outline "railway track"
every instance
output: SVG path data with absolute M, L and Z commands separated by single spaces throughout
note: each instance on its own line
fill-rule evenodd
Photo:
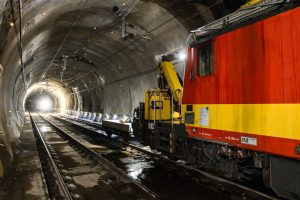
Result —
M 69 133 L 50 123 L 38 115 L 31 115 L 31 118 L 34 129 L 34 133 L 37 140 L 37 144 L 50 199 L 107 199 L 111 200 L 118 199 L 142 199 L 146 200 L 155 199 L 157 196 L 144 186 L 131 178 L 125 173 L 100 155 L 96 153 L 93 148 L 78 140 Z
M 63 130 L 71 134 L 79 140 L 86 144 L 95 148 L 95 153 L 102 155 L 116 166 L 126 172 L 133 179 L 140 182 L 156 194 L 156 199 L 172 199 L 176 200 L 183 199 L 199 199 L 200 196 L 203 199 L 211 199 L 211 195 L 214 195 L 214 199 L 229 199 L 228 196 L 216 190 L 212 190 L 208 187 L 192 179 L 182 172 L 170 165 L 157 159 L 154 159 L 143 153 L 130 148 L 113 144 L 103 140 L 98 140 L 81 133 L 82 131 L 71 126 L 67 127 L 66 124 L 52 118 L 47 117 L 48 122 L 52 124 L 52 126 L 63 127 Z M 169 170 L 165 169 L 169 168 Z
M 165 171 L 169 176 L 176 176 L 177 179 L 181 179 L 180 187 L 177 188 L 185 195 L 181 196 L 175 192 L 175 196 L 171 197 L 174 199 L 182 199 L 185 197 L 188 199 L 193 199 L 193 197 L 187 197 L 186 195 L 194 191 L 197 195 L 208 193 L 202 190 L 204 189 L 210 191 L 210 195 L 214 194 L 215 195 L 214 199 L 217 199 L 217 196 L 222 197 L 221 199 L 276 199 L 274 196 L 245 186 L 239 183 L 229 181 L 193 167 L 194 166 L 189 166 L 183 163 L 177 162 L 150 150 L 138 144 L 139 143 L 130 144 L 121 140 L 114 140 L 106 135 L 112 135 L 104 132 L 93 126 L 84 124 L 78 121 L 75 122 L 69 119 L 62 117 L 52 116 L 57 120 L 65 124 L 69 124 L 69 128 L 74 129 L 74 125 L 78 131 L 79 130 L 84 131 L 84 137 L 94 143 L 104 145 L 112 145 L 108 148 L 117 148 L 122 149 L 133 157 L 144 158 L 150 163 L 160 163 L 159 167 L 161 171 Z M 137 172 L 133 173 L 127 168 L 123 166 L 123 170 L 127 171 L 127 173 L 137 180 L 145 185 L 152 190 L 157 193 L 160 198 L 165 199 L 170 199 L 169 195 L 160 194 L 161 190 L 165 193 L 172 191 L 172 188 L 165 188 L 165 190 L 161 188 L 157 188 L 151 183 L 147 182 L 146 178 L 139 178 L 146 175 L 142 173 L 137 176 Z M 106 158 L 114 160 L 122 168 L 121 162 L 116 161 L 119 154 L 106 154 Z M 193 191 L 185 188 L 185 184 L 190 185 L 197 189 Z M 163 179 L 158 181 L 158 185 L 163 185 Z M 150 176 L 160 176 L 160 173 L 155 173 Z M 171 180 L 175 182 L 177 180 Z M 207 199 L 211 199 L 211 197 Z M 188 182 L 181 182 L 186 181 Z

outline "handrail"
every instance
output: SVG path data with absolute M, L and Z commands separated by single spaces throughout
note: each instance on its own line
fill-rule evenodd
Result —
M 286 2 L 290 2 L 290 0 L 264 0 L 256 4 L 245 7 L 243 7 L 232 13 L 211 23 L 210 23 L 195 30 L 191 31 L 193 33 L 197 36 L 204 36 L 216 31 L 245 21 L 255 17 L 260 16 L 269 12 L 275 10 L 279 7 L 279 5 Z

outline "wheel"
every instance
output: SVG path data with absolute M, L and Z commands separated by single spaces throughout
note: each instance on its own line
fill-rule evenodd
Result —
M 177 137 L 175 149 L 176 158 L 180 159 L 184 159 L 186 155 L 185 150 L 185 140 L 183 138 L 179 137 L 178 139 Z
M 263 182 L 266 187 L 271 188 L 270 181 L 270 168 L 264 168 L 262 172 L 263 178 Z

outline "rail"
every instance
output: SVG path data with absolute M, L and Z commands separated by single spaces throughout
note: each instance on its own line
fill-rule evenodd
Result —
M 256 190 L 240 184 L 220 177 L 214 175 L 200 169 L 177 162 L 162 155 L 154 153 L 144 149 L 141 147 L 122 141 L 117 140 L 117 142 L 144 153 L 150 156 L 161 160 L 165 162 L 169 162 L 170 164 L 179 166 L 183 169 L 194 172 L 200 174 L 205 177 L 220 183 L 229 187 L 234 187 L 240 190 L 244 191 L 244 193 L 251 197 L 255 199 L 266 200 L 277 200 L 279 199 L 275 197 Z M 79 128 L 85 129 L 86 131 L 91 132 L 95 134 L 100 136 L 104 136 L 105 135 L 101 135 L 97 132 L 84 126 L 79 125 L 79 124 L 71 122 L 68 120 L 52 115 L 52 116 L 58 120 L 63 121 L 66 123 L 71 123 L 71 124 L 76 126 Z
M 88 147 L 81 142 L 79 140 L 67 133 L 62 129 L 44 117 L 40 115 L 39 115 L 41 118 L 53 127 L 58 131 L 71 142 L 84 151 L 88 153 L 94 157 L 98 162 L 104 164 L 114 171 L 118 173 L 118 175 L 129 182 L 133 183 L 136 187 L 140 189 L 144 192 L 149 195 L 149 199 L 153 199 L 157 198 L 157 195 L 140 183 L 132 179 L 122 170 L 117 167 L 112 163 L 97 153 L 93 150 Z
M 62 176 L 59 171 L 58 167 L 57 167 L 53 158 L 40 132 L 35 120 L 30 113 L 30 118 L 32 122 L 34 130 L 34 133 L 36 137 L 41 143 L 46 154 L 48 158 L 52 168 L 57 178 L 58 185 L 64 199 L 68 200 L 72 200 L 73 198 L 69 191 L 67 186 Z

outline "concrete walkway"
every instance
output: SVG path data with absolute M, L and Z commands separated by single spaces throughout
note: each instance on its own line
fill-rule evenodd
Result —
M 16 200 L 40 200 L 47 199 L 47 192 L 46 185 L 44 182 L 42 170 L 40 161 L 33 132 L 31 123 L 30 119 L 28 115 L 26 115 L 24 126 L 20 137 L 21 143 L 18 147 L 18 154 L 16 160 L 16 170 L 13 175 L 14 177 L 11 190 L 9 195 L 9 199 Z

